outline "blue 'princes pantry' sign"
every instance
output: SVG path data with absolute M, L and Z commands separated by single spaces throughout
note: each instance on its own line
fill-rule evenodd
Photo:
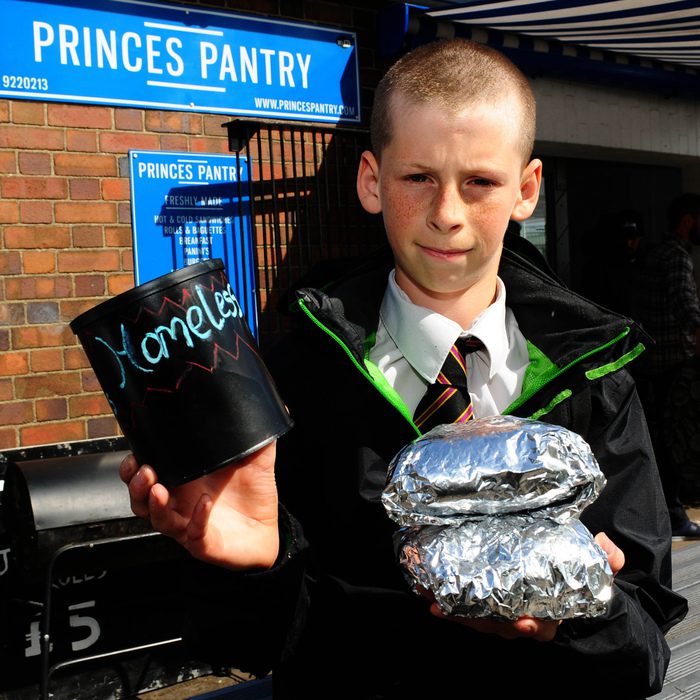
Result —
M 33 0 L 0 0 L 0 16 L 7 19 L 0 56 L 0 95 L 16 99 L 89 103 L 315 121 L 359 123 L 360 119 L 359 86 L 355 35 L 335 29 L 226 12 L 130 0 Z

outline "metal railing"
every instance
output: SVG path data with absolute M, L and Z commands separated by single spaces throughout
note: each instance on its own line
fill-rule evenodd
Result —
M 257 258 L 257 283 L 260 312 L 260 333 L 262 342 L 285 328 L 285 309 L 290 301 L 289 291 L 305 280 L 316 282 L 331 278 L 358 259 L 382 246 L 385 241 L 381 218 L 367 214 L 362 208 L 356 195 L 356 174 L 361 152 L 369 147 L 369 135 L 367 130 L 313 125 L 236 119 L 227 124 L 230 151 L 248 160 L 250 183 L 239 183 L 239 201 L 248 201 Z

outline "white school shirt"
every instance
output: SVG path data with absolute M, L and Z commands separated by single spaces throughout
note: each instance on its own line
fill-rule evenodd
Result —
M 520 395 L 524 374 L 529 361 L 526 341 L 511 310 L 506 307 L 506 289 L 501 279 L 497 277 L 497 293 L 494 302 L 475 319 L 470 328 L 464 330 L 455 322 L 429 309 L 414 304 L 397 284 L 392 269 L 381 306 L 376 341 L 369 353 L 369 358 L 382 372 L 413 414 L 425 392 L 427 385 L 434 382 L 453 344 L 458 337 L 470 335 L 482 341 L 485 348 L 467 355 L 468 385 L 476 418 L 498 415 Z

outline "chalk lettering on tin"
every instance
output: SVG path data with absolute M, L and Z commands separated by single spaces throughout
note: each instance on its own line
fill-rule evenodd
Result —
M 176 316 L 171 319 L 169 325 L 162 324 L 144 334 L 138 346 L 143 359 L 152 366 L 170 358 L 170 348 L 173 343 L 184 342 L 187 347 L 193 348 L 197 339 L 208 340 L 213 332 L 212 328 L 206 328 L 207 323 L 219 332 L 226 323 L 226 319 L 243 317 L 243 312 L 233 293 L 229 284 L 224 290 L 213 292 L 214 304 L 205 296 L 209 289 L 200 285 L 196 285 L 196 296 L 201 304 L 193 304 L 187 308 L 184 319 Z M 125 326 L 121 323 L 122 350 L 118 350 L 112 347 L 102 337 L 95 338 L 109 349 L 117 361 L 120 373 L 120 389 L 124 389 L 126 382 L 125 365 L 121 358 L 126 357 L 132 366 L 143 372 L 154 372 L 153 368 L 142 367 L 136 359 L 136 349 Z M 108 398 L 110 404 L 115 410 L 115 404 Z
M 194 343 L 188 327 L 184 320 L 178 317 L 174 317 L 171 321 L 170 326 L 161 325 L 157 327 L 152 331 L 145 334 L 141 342 L 141 352 L 145 359 L 152 364 L 157 364 L 161 359 L 170 357 L 167 343 L 165 339 L 166 334 L 169 336 L 171 341 L 177 341 L 177 331 L 176 326 L 180 327 L 182 337 L 188 347 L 193 347 Z M 153 340 L 157 344 L 158 352 L 156 355 L 152 355 L 148 348 L 148 341 Z
M 133 345 L 123 323 L 120 325 L 122 341 L 122 350 L 116 350 L 102 338 L 96 335 L 95 340 L 101 343 L 111 351 L 118 363 L 121 377 L 119 388 L 124 389 L 126 381 L 126 376 L 123 363 L 121 357 L 126 357 L 135 368 L 141 371 L 149 373 L 154 371 L 153 369 L 142 367 L 136 361 Z
M 221 318 L 217 321 L 206 300 L 204 296 L 204 288 L 199 285 L 196 285 L 197 294 L 207 316 L 209 320 L 212 324 L 217 330 L 221 330 L 225 323 L 225 319 Z
M 212 331 L 210 328 L 205 331 L 199 330 L 204 322 L 204 316 L 200 307 L 193 305 L 187 309 L 186 319 L 188 327 L 195 335 L 201 339 L 206 339 L 211 335 Z M 199 319 L 195 321 L 193 318 L 196 314 Z

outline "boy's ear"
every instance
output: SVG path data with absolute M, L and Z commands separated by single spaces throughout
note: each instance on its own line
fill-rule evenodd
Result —
M 533 213 L 538 201 L 542 175 L 542 162 L 538 159 L 533 159 L 525 168 L 522 175 L 520 187 L 520 195 L 512 211 L 511 218 L 515 220 L 520 221 L 527 219 Z
M 357 177 L 357 191 L 359 199 L 363 207 L 368 213 L 375 214 L 380 213 L 382 209 L 379 191 L 379 165 L 373 153 L 369 151 L 364 151 L 361 156 Z

